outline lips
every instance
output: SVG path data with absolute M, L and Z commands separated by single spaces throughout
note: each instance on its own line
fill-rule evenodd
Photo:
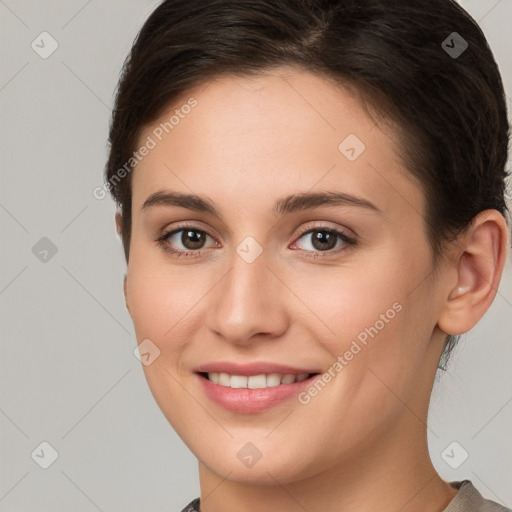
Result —
M 261 412 L 297 395 L 304 389 L 311 385 L 320 372 L 316 369 L 289 366 L 275 363 L 259 362 L 244 364 L 229 362 L 216 362 L 202 365 L 195 370 L 197 374 L 201 388 L 209 399 L 228 410 L 244 414 Z

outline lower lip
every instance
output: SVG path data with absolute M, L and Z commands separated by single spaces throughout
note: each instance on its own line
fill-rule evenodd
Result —
M 219 385 L 200 375 L 196 374 L 205 393 L 214 402 L 228 410 L 240 413 L 248 414 L 261 412 L 277 405 L 286 400 L 298 395 L 302 391 L 311 386 L 314 380 L 321 375 L 316 374 L 305 380 L 298 382 L 265 388 L 256 389 L 242 388 L 232 388 Z

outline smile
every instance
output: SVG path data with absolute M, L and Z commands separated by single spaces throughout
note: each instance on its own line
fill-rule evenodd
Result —
M 319 373 L 298 373 L 294 374 L 286 373 L 260 373 L 252 375 L 229 374 L 225 372 L 196 372 L 195 374 L 200 388 L 209 399 L 218 406 L 229 411 L 244 414 L 261 413 L 282 403 L 294 398 L 314 383 L 315 378 L 321 377 Z M 299 401 L 293 401 L 298 406 Z
M 241 375 L 231 375 L 227 373 L 209 372 L 201 374 L 212 382 L 224 387 L 235 388 L 263 389 L 303 381 L 309 378 L 312 374 L 305 373 L 297 374 L 282 374 L 276 373 L 253 375 L 249 376 Z

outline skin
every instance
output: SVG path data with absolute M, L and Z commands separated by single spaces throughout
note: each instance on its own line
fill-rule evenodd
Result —
M 139 134 L 141 142 L 191 96 L 199 104 L 138 164 L 133 174 L 132 232 L 125 295 L 138 342 L 148 338 L 160 349 L 160 356 L 143 369 L 153 395 L 168 421 L 199 460 L 202 512 L 279 510 L 284 511 L 442 511 L 458 492 L 435 472 L 428 453 L 426 420 L 431 391 L 445 336 L 469 331 L 493 301 L 505 263 L 508 232 L 504 218 L 494 209 L 480 213 L 471 229 L 446 249 L 436 271 L 425 227 L 425 196 L 401 162 L 393 132 L 369 116 L 359 101 L 325 78 L 301 70 L 283 67 L 256 77 L 224 77 L 190 91 Z M 259 414 L 230 413 L 205 397 L 193 369 L 203 363 L 224 360 L 241 362 L 268 361 L 327 371 L 363 330 L 374 325 L 395 302 L 403 307 L 307 405 L 293 398 Z M 336 191 L 368 200 L 379 210 L 352 205 L 325 205 L 281 215 L 271 212 L 276 200 L 298 193 Z M 176 257 L 155 240 L 184 221 L 210 233 L 198 255 Z M 142 206 L 148 197 L 158 191 L 194 193 L 208 198 L 223 217 L 172 205 Z M 314 247 L 311 235 L 300 236 L 300 229 L 314 228 L 342 230 L 358 241 L 354 247 L 339 240 L 330 253 Z M 367 147 L 352 163 L 337 148 L 349 134 L 355 134 Z M 249 264 L 235 250 L 248 235 L 255 239 L 264 252 Z M 249 441 L 263 454 L 252 468 L 243 465 L 236 454 Z M 185 252 L 180 233 L 166 243 Z M 119 230 L 123 217 L 116 217 Z

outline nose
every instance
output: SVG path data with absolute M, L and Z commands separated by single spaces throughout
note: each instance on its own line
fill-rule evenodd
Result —
M 233 344 L 241 346 L 251 344 L 257 339 L 261 341 L 265 339 L 270 340 L 275 339 L 283 335 L 289 327 L 289 318 L 287 304 L 291 300 L 286 295 L 287 289 L 276 275 L 276 271 L 271 266 L 271 258 L 264 250 L 261 255 L 250 263 L 244 260 L 238 253 L 234 252 L 229 270 L 210 293 L 210 302 L 208 309 L 208 326 L 216 335 Z

